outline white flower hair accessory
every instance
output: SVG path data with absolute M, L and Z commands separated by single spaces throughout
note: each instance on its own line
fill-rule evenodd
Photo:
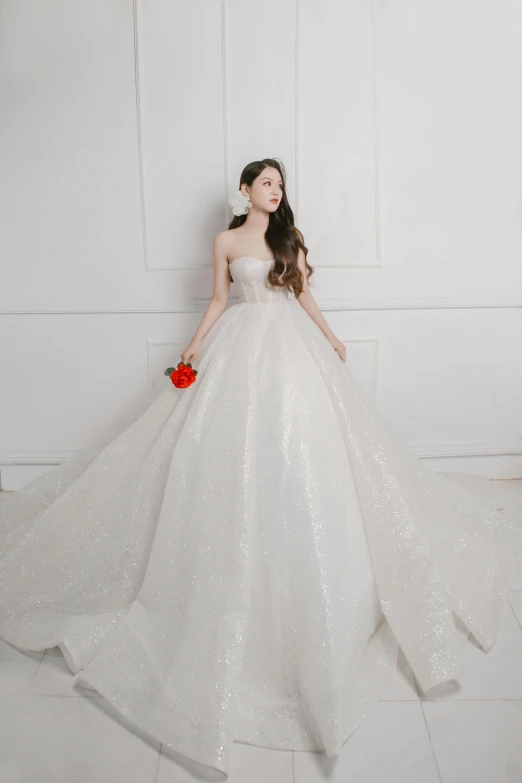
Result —
M 233 215 L 239 216 L 247 213 L 252 206 L 252 202 L 245 196 L 241 190 L 237 190 L 229 199 L 229 204 L 232 208 Z

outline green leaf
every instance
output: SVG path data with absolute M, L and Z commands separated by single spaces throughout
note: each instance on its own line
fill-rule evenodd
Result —
M 169 376 L 170 376 L 172 372 L 174 372 L 176 368 L 170 367 L 172 368 L 168 368 L 164 371 L 164 375 Z

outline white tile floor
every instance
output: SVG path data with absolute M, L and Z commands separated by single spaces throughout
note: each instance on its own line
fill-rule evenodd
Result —
M 522 549 L 518 556 L 519 566 L 496 645 L 486 654 L 471 641 L 465 647 L 466 678 L 460 688 L 443 686 L 421 697 L 411 670 L 400 653 L 400 671 L 372 712 L 347 741 L 337 760 L 327 759 L 324 754 L 268 750 L 238 743 L 233 744 L 232 767 L 227 783 L 441 783 L 522 783 Z M 94 692 L 73 687 L 77 678 L 72 675 L 56 647 L 43 653 L 22 653 L 0 641 L 0 783 L 185 783 L 202 780 L 225 780 L 222 775 L 201 769 L 141 734 Z

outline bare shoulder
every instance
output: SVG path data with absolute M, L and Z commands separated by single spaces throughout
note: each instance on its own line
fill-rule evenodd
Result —
M 227 241 L 230 233 L 227 229 L 216 234 L 213 241 L 215 246 L 220 246 L 224 245 Z
M 226 252 L 230 247 L 233 240 L 234 229 L 230 229 L 219 232 L 215 236 L 213 242 L 215 249 Z
M 214 254 L 228 260 L 235 256 L 235 244 L 237 240 L 238 229 L 229 229 L 220 232 L 214 236 Z

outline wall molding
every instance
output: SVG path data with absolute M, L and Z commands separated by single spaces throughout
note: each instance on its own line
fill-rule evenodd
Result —
M 156 267 L 149 264 L 145 175 L 143 140 L 144 134 L 143 130 L 144 126 L 143 115 L 141 106 L 143 61 L 140 33 L 140 25 L 142 25 L 142 14 L 140 6 L 141 0 L 133 0 L 134 55 L 135 67 L 135 96 L 139 178 L 143 247 L 143 260 L 145 272 L 168 272 L 172 273 L 198 271 L 203 270 L 189 267 L 165 266 Z M 224 145 L 224 210 L 225 228 L 230 220 L 229 212 L 228 197 L 229 188 L 228 153 L 227 101 L 226 80 L 226 0 L 221 0 L 221 20 L 222 54 L 221 58 L 222 78 L 223 131 Z
M 151 341 L 147 339 L 146 342 L 146 367 L 147 385 L 149 389 L 155 388 L 156 382 L 156 377 L 154 372 L 152 352 L 154 348 L 171 348 L 174 352 L 174 349 L 180 349 L 180 353 L 186 346 L 186 342 L 174 341 Z M 181 359 L 181 355 L 178 360 L 179 362 Z
M 522 456 L 522 442 L 517 442 L 459 442 L 408 444 L 418 458 L 425 459 L 500 456 Z M 69 449 L 57 450 L 14 450 L 4 449 L 0 450 L 0 465 L 51 465 L 60 464 L 83 453 L 84 449 L 73 450 Z
M 148 272 L 169 272 L 174 273 L 212 270 L 212 267 L 194 268 L 178 266 L 164 266 L 156 267 L 149 264 L 144 153 L 143 147 L 144 125 L 141 105 L 143 61 L 142 49 L 140 41 L 140 27 L 142 23 L 141 0 L 133 0 L 134 57 L 135 65 L 135 91 L 137 151 L 141 214 L 144 270 Z M 382 207 L 382 194 L 380 170 L 380 152 L 378 118 L 378 77 L 376 47 L 376 17 L 375 0 L 369 0 L 371 20 L 372 62 L 372 80 L 374 168 L 376 244 L 376 260 L 371 263 L 316 264 L 316 268 L 333 269 L 361 269 L 383 268 Z M 227 86 L 227 69 L 226 0 L 221 0 L 222 76 L 224 162 L 224 218 L 226 227 L 230 220 L 228 201 L 229 192 L 228 115 Z M 295 125 L 294 148 L 294 164 L 295 198 L 294 213 L 298 224 L 300 158 L 299 160 L 299 22 L 300 0 L 295 0 L 295 74 L 294 119 Z
M 144 177 L 142 138 L 142 129 L 143 125 L 141 107 L 140 55 L 140 46 L 139 31 L 140 17 L 139 4 L 140 0 L 133 0 L 134 64 L 135 92 L 136 125 L 137 143 L 138 171 L 140 197 L 141 220 L 142 226 L 143 259 L 145 270 L 149 272 L 148 261 L 147 231 Z
M 204 312 L 211 298 L 196 298 L 178 304 L 165 301 L 99 301 L 94 300 L 76 301 L 56 301 L 0 302 L 0 315 L 5 316 L 23 314 L 42 315 L 129 314 L 163 313 L 167 314 Z M 439 297 L 414 297 L 328 298 L 314 297 L 321 311 L 394 310 L 467 309 L 491 309 L 522 308 L 522 296 L 443 296 Z M 238 297 L 230 297 L 228 307 L 239 303 Z
M 381 168 L 381 158 L 379 128 L 379 85 L 377 51 L 376 12 L 376 0 L 368 0 L 370 15 L 371 64 L 372 102 L 373 111 L 372 122 L 374 173 L 374 200 L 376 256 L 373 262 L 369 263 L 319 264 L 314 264 L 314 268 L 335 269 L 363 269 L 384 268 L 384 253 L 382 207 L 383 202 Z M 295 204 L 294 211 L 296 226 L 300 224 L 298 211 L 300 199 L 299 194 L 299 176 L 301 168 L 299 153 L 299 130 L 300 126 L 299 109 L 299 46 L 300 42 L 299 27 L 299 20 L 300 0 L 295 0 L 296 4 L 295 25 L 295 128 Z
M 379 105 L 378 100 L 379 94 L 378 77 L 377 54 L 376 15 L 375 0 L 369 0 L 371 11 L 372 58 L 372 87 L 373 109 L 373 128 L 375 207 L 376 233 L 376 263 L 367 266 L 374 267 L 384 267 L 383 258 L 383 248 L 384 246 L 382 232 L 382 202 L 381 179 L 380 173 L 381 165 L 379 126 L 378 122 L 379 116 Z M 355 264 L 351 268 L 355 268 L 360 265 Z

